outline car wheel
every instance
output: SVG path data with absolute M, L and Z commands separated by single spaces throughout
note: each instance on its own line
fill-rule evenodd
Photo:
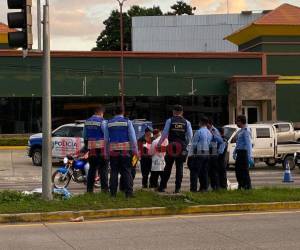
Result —
M 289 164 L 290 170 L 291 170 L 295 169 L 296 163 L 295 165 L 294 157 L 290 155 L 288 156 L 286 156 L 283 162 L 283 168 L 286 169 L 288 164 Z
M 41 166 L 42 164 L 42 153 L 41 149 L 37 148 L 38 149 L 34 149 L 32 153 L 32 162 L 34 166 Z
M 275 159 L 271 158 L 269 158 L 269 160 L 268 158 L 266 162 L 265 162 L 268 166 L 273 167 L 277 164 L 276 163 Z

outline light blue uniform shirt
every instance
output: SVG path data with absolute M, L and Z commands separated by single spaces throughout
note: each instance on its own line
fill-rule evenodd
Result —
M 210 131 L 205 127 L 202 127 L 196 132 L 193 138 L 191 147 L 189 151 L 189 155 L 194 155 L 195 153 L 195 151 L 200 155 L 204 153 L 208 155 L 209 153 L 209 149 L 212 139 L 212 135 Z
M 165 124 L 160 141 L 159 140 L 158 145 L 161 145 L 167 137 L 168 137 L 171 124 L 171 118 L 167 120 Z M 187 125 L 187 130 L 185 135 L 188 146 L 190 144 L 192 140 L 193 134 L 191 123 L 187 120 L 186 119 Z
M 248 157 L 248 161 L 251 161 L 252 159 L 252 147 L 251 138 L 251 134 L 250 130 L 246 127 L 244 128 L 243 128 L 238 132 L 237 137 L 236 147 L 233 153 L 234 156 L 236 156 L 236 151 L 239 150 L 247 150 Z
M 217 145 L 217 152 L 219 155 L 223 154 L 226 146 L 224 141 L 220 133 L 217 128 L 216 128 L 213 126 L 212 125 L 211 132 L 213 136 L 212 141 L 216 143 Z

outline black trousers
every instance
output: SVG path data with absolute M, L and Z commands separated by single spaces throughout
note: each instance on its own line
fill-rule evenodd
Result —
M 251 181 L 249 173 L 249 167 L 247 150 L 238 150 L 236 151 L 237 155 L 235 169 L 236 176 L 238 184 L 238 188 L 241 189 L 250 189 L 252 188 Z
M 197 192 L 198 179 L 199 179 L 200 185 L 200 191 L 207 191 L 208 189 L 209 182 L 208 177 L 208 163 L 209 159 L 208 156 L 199 156 L 199 155 L 192 158 L 190 168 L 190 191 L 193 192 Z
M 141 166 L 142 180 L 142 184 L 143 188 L 148 188 L 149 175 L 150 175 L 152 164 L 152 158 L 150 157 L 142 157 L 141 160 Z
M 219 168 L 219 164 L 218 155 L 210 155 L 209 158 L 209 176 L 211 188 L 214 190 L 216 190 L 220 188 L 219 175 L 218 176 Z
M 126 188 L 125 190 L 126 182 L 125 184 L 124 179 L 122 175 L 120 178 L 119 186 L 119 190 L 123 192 L 125 192 Z M 133 181 L 133 183 L 136 175 L 136 168 L 131 168 L 131 173 Z
M 161 180 L 164 172 L 162 171 L 151 171 L 150 182 L 150 188 L 158 188 L 158 180 L 160 176 Z
M 103 191 L 108 191 L 108 163 L 106 159 L 102 156 L 99 154 L 97 154 L 90 156 L 89 159 L 88 159 L 90 167 L 88 172 L 87 185 L 87 192 L 93 192 L 94 188 L 94 184 L 95 180 L 96 172 L 98 170 L 100 175 L 101 189 Z
M 175 162 L 176 168 L 176 175 L 175 188 L 176 190 L 180 190 L 183 176 L 183 166 L 185 157 L 181 156 L 183 155 L 176 156 L 172 156 L 167 154 L 165 157 L 166 165 L 164 169 L 163 175 L 162 178 L 160 185 L 160 189 L 163 190 L 167 188 L 167 184 L 169 180 L 174 162 Z
M 110 157 L 110 165 L 111 169 L 110 178 L 110 191 L 112 196 L 115 196 L 117 192 L 119 175 L 120 173 L 122 180 L 120 181 L 124 186 L 124 191 L 126 195 L 127 196 L 128 196 L 132 195 L 133 191 L 133 184 L 132 169 L 133 169 L 131 161 L 132 157 L 130 155 L 124 154 L 121 152 L 113 152 Z
M 227 179 L 226 162 L 226 154 L 220 154 L 218 157 L 218 177 L 221 190 L 222 189 L 227 189 Z

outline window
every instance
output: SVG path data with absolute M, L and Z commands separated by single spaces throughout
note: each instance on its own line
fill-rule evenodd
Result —
M 54 132 L 52 136 L 55 137 L 70 137 L 71 131 L 72 127 L 66 126 L 67 127 L 63 127 Z
M 224 136 L 227 141 L 228 141 L 236 130 L 236 128 L 224 127 Z
M 289 132 L 290 130 L 290 125 L 288 124 L 278 124 L 278 129 L 279 131 L 277 132 Z
M 270 131 L 270 129 L 268 128 L 257 128 L 256 130 L 257 138 L 271 138 Z
M 79 138 L 83 137 L 83 127 L 73 127 L 71 131 L 71 137 L 81 137 Z

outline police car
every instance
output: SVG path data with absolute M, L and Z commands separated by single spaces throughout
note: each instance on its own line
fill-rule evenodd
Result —
M 58 162 L 62 161 L 65 156 L 69 154 L 74 154 L 80 150 L 84 145 L 83 135 L 84 121 L 77 121 L 74 123 L 66 124 L 59 127 L 52 132 L 52 152 L 53 162 Z M 38 166 L 42 166 L 42 133 L 38 133 L 30 137 L 28 143 L 28 155 L 32 160 L 33 165 Z M 138 139 L 144 135 L 144 131 L 146 127 L 152 127 L 152 122 L 144 120 L 133 120 L 133 125 Z

